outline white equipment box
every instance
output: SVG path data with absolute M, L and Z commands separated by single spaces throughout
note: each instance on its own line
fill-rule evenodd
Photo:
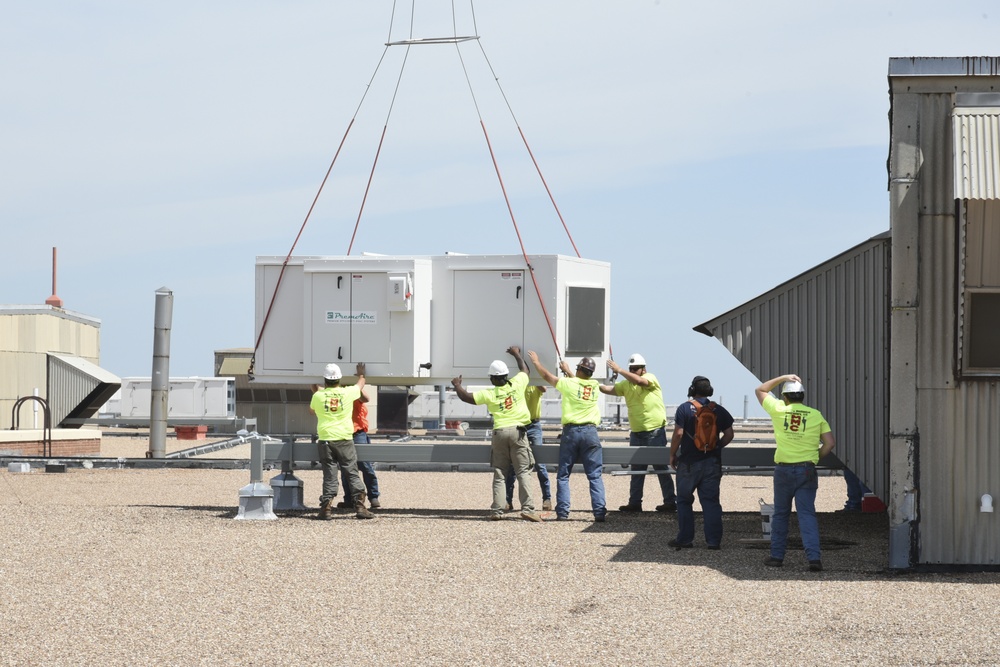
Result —
M 298 384 L 320 382 L 325 364 L 336 362 L 347 376 L 353 375 L 356 362 L 366 362 L 369 382 L 388 385 L 445 384 L 459 374 L 470 380 L 485 380 L 491 360 L 502 359 L 514 370 L 514 361 L 505 351 L 509 345 L 519 345 L 526 358 L 528 348 L 536 351 L 545 367 L 557 373 L 557 357 L 549 322 L 562 355 L 573 367 L 584 355 L 596 359 L 596 378 L 605 378 L 610 316 L 610 265 L 605 262 L 553 255 L 531 257 L 541 301 L 521 255 L 474 256 L 449 254 L 429 257 L 389 256 L 292 257 L 286 265 L 277 296 L 272 300 L 285 257 L 269 256 L 256 258 L 256 341 L 267 315 L 268 319 L 255 359 L 254 375 L 262 380 Z M 533 381 L 541 381 L 532 368 Z
M 170 378 L 168 400 L 168 417 L 172 419 L 183 418 L 226 418 L 235 416 L 235 379 L 226 377 L 190 377 L 186 378 Z M 151 377 L 121 378 L 121 387 L 101 410 L 102 415 L 117 416 L 125 418 L 149 418 L 151 405 L 152 387 Z

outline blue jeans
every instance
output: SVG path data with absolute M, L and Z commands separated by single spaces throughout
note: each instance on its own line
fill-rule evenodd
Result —
M 569 476 L 574 465 L 578 460 L 582 465 L 589 482 L 592 510 L 595 518 L 606 516 L 605 490 L 602 477 L 603 471 L 603 452 L 596 426 L 592 424 L 564 424 L 560 440 L 559 462 L 557 476 L 557 498 L 556 509 L 557 517 L 568 518 L 570 506 Z
M 871 492 L 866 485 L 848 468 L 844 468 L 843 476 L 847 486 L 847 500 L 843 508 L 851 510 L 861 510 L 864 494 Z
M 358 460 L 357 463 L 358 472 L 360 473 L 367 491 L 367 496 L 369 500 L 378 498 L 379 494 L 378 481 L 375 470 L 375 464 Z M 366 431 L 357 431 L 353 437 L 354 444 L 370 444 L 370 439 Z M 345 490 L 348 488 L 346 479 L 346 475 L 342 472 L 341 476 Z
M 815 500 L 818 487 L 818 479 L 814 464 L 798 464 L 796 465 L 776 465 L 773 478 L 774 512 L 771 524 L 771 557 L 783 560 L 785 555 L 791 510 L 793 499 L 798 516 L 799 529 L 807 559 L 812 560 L 821 560 L 819 528 L 815 510 Z
M 667 443 L 664 426 L 650 431 L 638 432 L 630 432 L 629 439 L 629 445 L 633 447 L 642 446 L 661 446 L 666 447 Z M 632 506 L 641 506 L 646 475 L 635 474 L 631 476 L 629 499 L 628 504 Z M 674 483 L 670 474 L 657 475 L 663 499 L 663 504 L 674 503 L 675 499 Z M 631 471 L 645 471 L 651 466 L 647 465 L 632 465 Z M 668 466 L 653 465 L 653 470 L 668 470 Z
M 548 472 L 545 466 L 535 462 L 535 467 L 541 490 L 543 500 L 550 500 L 551 496 L 551 487 Z M 527 428 L 527 436 L 531 447 L 542 444 L 542 429 L 539 421 L 532 421 Z M 508 470 L 505 478 L 506 482 L 506 500 L 508 505 L 512 505 L 514 484 L 515 482 L 515 472 L 512 465 Z
M 704 531 L 706 544 L 710 546 L 720 546 L 723 533 L 722 509 L 720 501 L 720 489 L 722 473 L 720 457 L 713 456 L 693 463 L 677 463 L 677 506 L 678 530 L 676 541 L 682 544 L 688 544 L 693 542 L 695 530 L 693 503 L 696 489 L 703 512 Z

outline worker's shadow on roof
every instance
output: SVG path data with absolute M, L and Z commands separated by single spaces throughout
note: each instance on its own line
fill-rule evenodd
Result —
M 724 533 L 721 551 L 709 550 L 705 545 L 701 512 L 696 512 L 694 547 L 679 549 L 667 545 L 677 534 L 676 516 L 650 513 L 627 515 L 611 513 L 606 523 L 595 523 L 584 530 L 607 535 L 604 546 L 615 551 L 608 557 L 611 562 L 659 563 L 715 569 L 735 579 L 755 579 L 835 577 L 851 580 L 867 579 L 887 574 L 888 560 L 888 520 L 885 514 L 853 514 L 819 513 L 824 569 L 821 573 L 810 572 L 801 544 L 796 517 L 793 512 L 789 533 L 788 548 L 783 567 L 773 569 L 762 564 L 769 555 L 769 541 L 763 538 L 760 514 L 755 512 L 726 512 L 723 518 Z

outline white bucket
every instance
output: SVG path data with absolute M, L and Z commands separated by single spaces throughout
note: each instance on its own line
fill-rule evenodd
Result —
M 774 513 L 774 505 L 765 503 L 761 498 L 759 502 L 761 510 L 761 514 L 762 528 L 764 537 L 770 537 L 771 531 L 771 523 Z

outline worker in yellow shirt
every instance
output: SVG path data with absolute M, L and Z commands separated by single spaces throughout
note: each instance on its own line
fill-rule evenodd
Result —
M 490 366 L 488 374 L 493 387 L 471 393 L 463 387 L 461 375 L 451 380 L 456 393 L 463 402 L 475 405 L 486 405 L 493 418 L 491 463 L 494 473 L 492 489 L 493 497 L 490 513 L 490 520 L 499 520 L 503 518 L 506 492 L 505 473 L 512 466 L 518 482 L 522 519 L 538 522 L 542 520 L 535 510 L 528 483 L 533 460 L 527 437 L 527 427 L 530 420 L 530 415 L 524 396 L 529 380 L 528 367 L 521 356 L 519 347 L 511 346 L 506 350 L 517 361 L 519 372 L 508 379 L 509 369 L 502 360 L 495 360 Z
M 630 431 L 629 446 L 667 446 L 665 429 L 666 413 L 661 386 L 656 377 L 646 370 L 646 361 L 641 354 L 635 353 L 629 358 L 627 371 L 612 360 L 607 361 L 608 369 L 624 378 L 612 386 L 601 385 L 601 390 L 604 394 L 623 396 L 627 406 Z M 632 474 L 630 482 L 630 490 L 628 503 L 619 507 L 621 512 L 641 512 L 645 478 L 645 474 Z M 671 475 L 666 473 L 657 475 L 664 503 L 655 507 L 661 512 L 676 512 L 676 502 L 674 484 Z M 633 473 L 647 471 L 649 465 L 632 465 Z M 654 470 L 668 471 L 668 466 L 653 465 Z
M 773 492 L 774 514 L 772 520 L 770 555 L 764 562 L 769 567 L 781 567 L 785 556 L 790 515 L 793 501 L 797 512 L 799 530 L 810 571 L 822 571 L 819 528 L 815 510 L 815 500 L 818 487 L 816 464 L 834 448 L 835 440 L 828 422 L 819 411 L 804 404 L 805 389 L 798 375 L 788 374 L 768 380 L 757 387 L 755 393 L 763 408 L 772 419 L 775 441 Z M 781 384 L 781 399 L 776 398 L 770 391 Z
M 581 462 L 589 482 L 592 510 L 596 522 L 604 522 L 607 513 L 603 480 L 603 451 L 597 430 L 601 420 L 599 404 L 600 385 L 592 376 L 597 366 L 591 357 L 583 357 L 577 365 L 575 374 L 571 373 L 569 365 L 565 360 L 560 361 L 560 369 L 566 377 L 558 378 L 541 364 L 535 351 L 529 351 L 528 356 L 541 376 L 562 394 L 562 428 L 557 479 L 557 491 L 556 508 L 557 520 L 568 520 L 570 507 L 569 475 L 575 462 Z
M 358 363 L 356 370 L 358 379 L 355 385 L 341 386 L 342 372 L 337 364 L 331 363 L 326 365 L 324 372 L 324 388 L 315 387 L 309 409 L 317 418 L 318 443 L 320 447 L 323 481 L 319 519 L 331 519 L 331 506 L 338 493 L 338 468 L 346 474 L 358 519 L 370 519 L 375 516 L 365 507 L 366 493 L 358 473 L 356 448 L 353 439 L 353 404 L 361 396 L 365 383 L 365 363 Z

